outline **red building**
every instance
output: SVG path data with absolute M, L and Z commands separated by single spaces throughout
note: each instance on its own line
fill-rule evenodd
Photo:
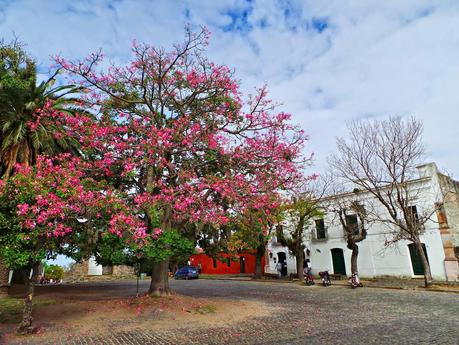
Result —
M 206 274 L 239 274 L 243 273 L 248 274 L 255 274 L 255 253 L 246 252 L 233 256 L 223 253 L 219 253 L 217 260 L 203 253 L 195 254 L 190 257 L 190 264 L 201 269 L 201 273 Z M 261 270 L 265 270 L 263 266 Z

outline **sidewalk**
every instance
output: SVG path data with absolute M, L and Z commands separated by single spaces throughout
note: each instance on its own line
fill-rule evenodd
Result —
M 361 281 L 364 287 L 377 288 L 384 288 L 389 289 L 430 291 L 459 293 L 459 283 L 449 282 L 435 282 L 428 288 L 424 288 L 424 279 L 405 279 L 389 278 L 362 279 Z M 223 275 L 201 274 L 200 279 L 223 280 L 250 281 L 258 282 L 281 283 L 294 283 L 298 284 L 300 283 L 298 279 L 288 280 L 290 279 L 276 279 L 270 278 L 254 279 L 252 275 Z M 340 280 L 332 280 L 332 286 L 350 287 L 347 278 Z M 321 281 L 318 279 L 315 280 L 316 285 L 320 285 Z
M 430 291 L 459 293 L 459 283 L 445 282 L 435 282 L 427 288 L 424 287 L 424 279 L 403 279 L 387 278 L 389 279 L 381 278 L 377 278 L 373 279 L 360 279 L 364 287 L 377 288 L 384 288 L 389 289 Z M 336 285 L 345 286 L 349 286 L 347 278 L 342 280 L 333 280 L 332 284 Z

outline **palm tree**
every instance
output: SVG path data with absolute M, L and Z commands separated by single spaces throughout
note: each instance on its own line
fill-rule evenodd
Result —
M 35 62 L 26 54 L 21 45 L 18 41 L 8 44 L 0 40 L 0 179 L 6 179 L 14 173 L 14 167 L 18 162 L 30 166 L 34 165 L 39 154 L 52 155 L 63 152 L 69 152 L 79 154 L 77 141 L 73 138 L 69 138 L 65 132 L 65 126 L 55 121 L 39 122 L 38 126 L 30 126 L 34 122 L 38 111 L 47 105 L 58 111 L 72 114 L 78 111 L 77 106 L 78 99 L 71 97 L 84 90 L 83 88 L 75 85 L 66 85 L 54 87 L 59 70 L 54 73 L 50 78 L 37 85 L 37 70 Z M 0 257 L 0 295 L 5 294 L 8 276 L 7 271 Z
M 55 110 L 67 113 L 75 113 L 78 99 L 69 97 L 83 91 L 82 87 L 74 85 L 66 85 L 54 87 L 59 70 L 54 73 L 49 79 L 36 86 L 36 69 L 35 62 L 26 56 L 19 44 L 15 43 L 14 45 L 0 45 L 0 172 L 0 178 L 7 178 L 12 174 L 15 164 L 20 163 L 34 165 L 38 154 L 43 153 L 51 155 L 61 152 L 69 152 L 78 153 L 78 146 L 77 141 L 65 135 L 65 128 L 58 123 L 47 121 L 46 124 L 40 123 L 37 127 L 32 129 L 30 124 L 34 122 L 37 110 L 41 109 L 51 100 L 51 107 Z

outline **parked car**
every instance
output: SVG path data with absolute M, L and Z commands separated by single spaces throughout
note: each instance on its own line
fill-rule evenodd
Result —
M 178 269 L 174 276 L 175 279 L 198 279 L 199 277 L 199 273 L 197 268 L 192 266 L 185 266 L 179 269 Z

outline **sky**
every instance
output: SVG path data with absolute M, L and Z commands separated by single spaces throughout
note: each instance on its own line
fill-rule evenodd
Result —
M 44 1 L 0 0 L 0 36 L 7 40 L 15 36 L 27 44 L 27 50 L 40 62 L 40 71 L 45 74 L 51 64 L 50 57 L 58 53 L 69 59 L 82 58 L 101 47 L 109 59 L 117 63 L 129 61 L 132 39 L 167 48 L 183 39 L 185 25 L 189 24 L 193 27 L 206 26 L 212 34 L 207 54 L 211 60 L 233 68 L 244 92 L 248 93 L 266 83 L 272 99 L 281 104 L 278 109 L 292 114 L 294 122 L 298 122 L 310 137 L 305 153 L 314 152 L 315 161 L 310 172 L 323 173 L 326 169 L 326 157 L 335 150 L 335 137 L 346 135 L 346 121 L 370 118 L 386 119 L 390 116 L 414 116 L 424 123 L 424 142 L 427 149 L 426 161 L 435 161 L 442 170 L 459 179 L 458 147 L 459 143 L 459 1 L 387 0 L 383 1 L 345 0 L 282 1 L 202 0 L 191 1 L 91 0 L 50 0 Z
M 459 140 L 459 1 L 388 0 L 384 1 L 345 0 L 301 1 L 206 1 L 74 0 L 44 1 L 0 0 L 0 36 L 7 40 L 15 36 L 27 44 L 27 50 L 40 62 L 40 71 L 46 74 L 51 64 L 50 56 L 60 53 L 67 58 L 76 59 L 102 48 L 108 59 L 121 64 L 129 60 L 132 39 L 168 48 L 174 43 L 182 41 L 185 25 L 189 24 L 197 29 L 204 24 L 212 33 L 207 55 L 215 62 L 234 68 L 244 93 L 249 93 L 266 83 L 274 100 L 281 104 L 279 110 L 291 113 L 295 122 L 299 123 L 310 137 L 305 153 L 315 152 L 315 164 L 311 169 L 319 173 L 326 171 L 326 158 L 335 148 L 335 138 L 346 134 L 345 129 L 346 121 L 369 118 L 385 118 L 395 115 L 416 117 L 425 124 L 424 140 L 428 153 L 425 161 L 435 161 L 441 169 L 459 178 L 459 160 L 456 152 Z

